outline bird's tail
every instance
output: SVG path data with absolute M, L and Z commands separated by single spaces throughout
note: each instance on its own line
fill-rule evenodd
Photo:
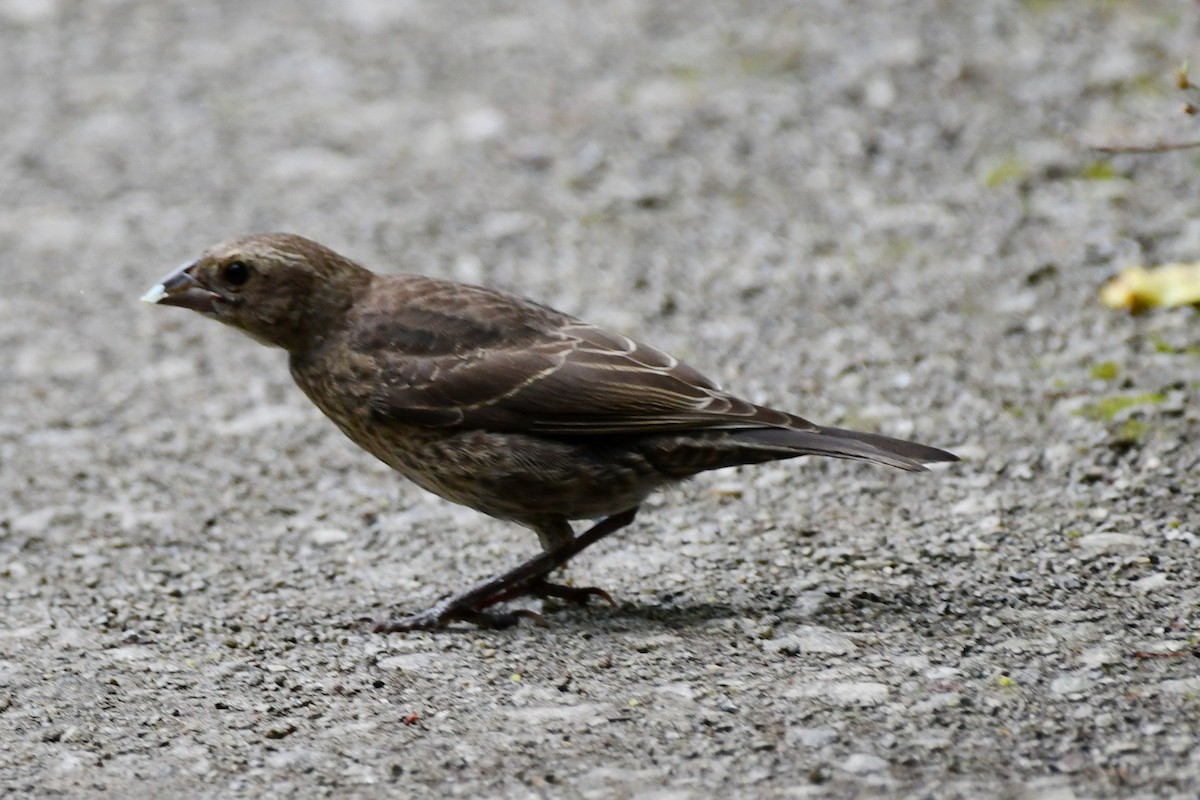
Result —
M 641 449 L 661 471 L 681 478 L 712 469 L 813 455 L 871 462 L 910 471 L 924 471 L 928 463 L 958 461 L 953 454 L 930 446 L 875 434 L 836 428 L 814 426 L 809 429 L 769 427 L 697 432 L 680 435 L 665 435 L 642 440 Z
M 759 428 L 730 432 L 730 437 L 744 447 L 746 456 L 762 455 L 755 462 L 809 455 L 814 455 L 872 462 L 910 471 L 923 471 L 928 463 L 958 461 L 957 455 L 923 444 L 870 433 L 830 427 L 821 427 L 814 430 L 799 430 L 783 428 Z

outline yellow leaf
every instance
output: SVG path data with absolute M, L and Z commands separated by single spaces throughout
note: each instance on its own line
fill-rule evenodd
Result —
M 1200 303 L 1200 263 L 1172 263 L 1148 269 L 1141 267 L 1128 268 L 1101 289 L 1101 300 L 1111 308 L 1128 310 L 1132 313 L 1139 313 L 1149 308 L 1160 306 L 1169 307 Z

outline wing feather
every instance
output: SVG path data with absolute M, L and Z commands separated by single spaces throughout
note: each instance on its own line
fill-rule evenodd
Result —
M 797 417 L 753 405 L 727 393 L 689 365 L 644 344 L 577 322 L 561 329 L 559 337 L 514 349 L 484 348 L 471 353 L 428 357 L 402 356 L 403 368 L 387 369 L 388 378 L 371 401 L 376 414 L 409 424 L 459 426 L 565 435 L 578 435 L 775 426 L 816 430 L 816 426 Z

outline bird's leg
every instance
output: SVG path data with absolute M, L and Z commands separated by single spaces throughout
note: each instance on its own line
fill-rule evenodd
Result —
M 636 515 L 637 507 L 605 518 L 583 533 L 550 552 L 544 552 L 498 576 L 483 581 L 463 592 L 445 599 L 423 612 L 399 619 L 377 623 L 373 631 L 383 633 L 441 628 L 453 621 L 468 621 L 484 627 L 505 628 L 524 618 L 545 623 L 535 612 L 524 610 L 497 613 L 484 611 L 487 607 L 527 594 L 581 599 L 595 594 L 612 600 L 600 589 L 568 587 L 546 582 L 545 576 L 594 543 L 631 523 Z
M 503 602 L 520 594 L 529 594 L 543 599 L 554 598 L 582 605 L 586 605 L 593 597 L 599 597 L 612 605 L 616 604 L 607 592 L 597 587 L 576 587 L 553 583 L 543 577 L 530 582 L 527 588 L 516 587 L 513 592 L 493 596 L 486 601 L 486 606 L 490 606 Z M 575 533 L 566 519 L 552 517 L 530 525 L 537 533 L 543 552 L 550 553 L 566 552 L 575 542 Z M 477 610 L 481 610 L 484 606 L 477 606 Z

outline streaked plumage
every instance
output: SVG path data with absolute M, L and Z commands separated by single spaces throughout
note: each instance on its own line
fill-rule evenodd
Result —
M 388 630 L 439 626 L 455 618 L 504 625 L 516 617 L 483 613 L 484 608 L 525 592 L 583 599 L 599 590 L 576 590 L 547 583 L 544 576 L 588 543 L 575 538 L 569 522 L 578 518 L 631 517 L 645 497 L 659 487 L 709 469 L 810 455 L 855 459 L 916 471 L 931 462 L 957 460 L 946 451 L 889 437 L 819 426 L 794 415 L 752 404 L 729 393 L 691 367 L 658 350 L 519 297 L 478 287 L 412 275 L 377 275 L 310 240 L 284 233 L 242 237 L 217 246 L 166 278 L 143 299 L 194 309 L 288 351 L 292 376 L 310 399 L 356 443 L 427 490 L 495 517 L 522 523 L 536 531 L 547 554 L 422 614 L 384 626 Z

